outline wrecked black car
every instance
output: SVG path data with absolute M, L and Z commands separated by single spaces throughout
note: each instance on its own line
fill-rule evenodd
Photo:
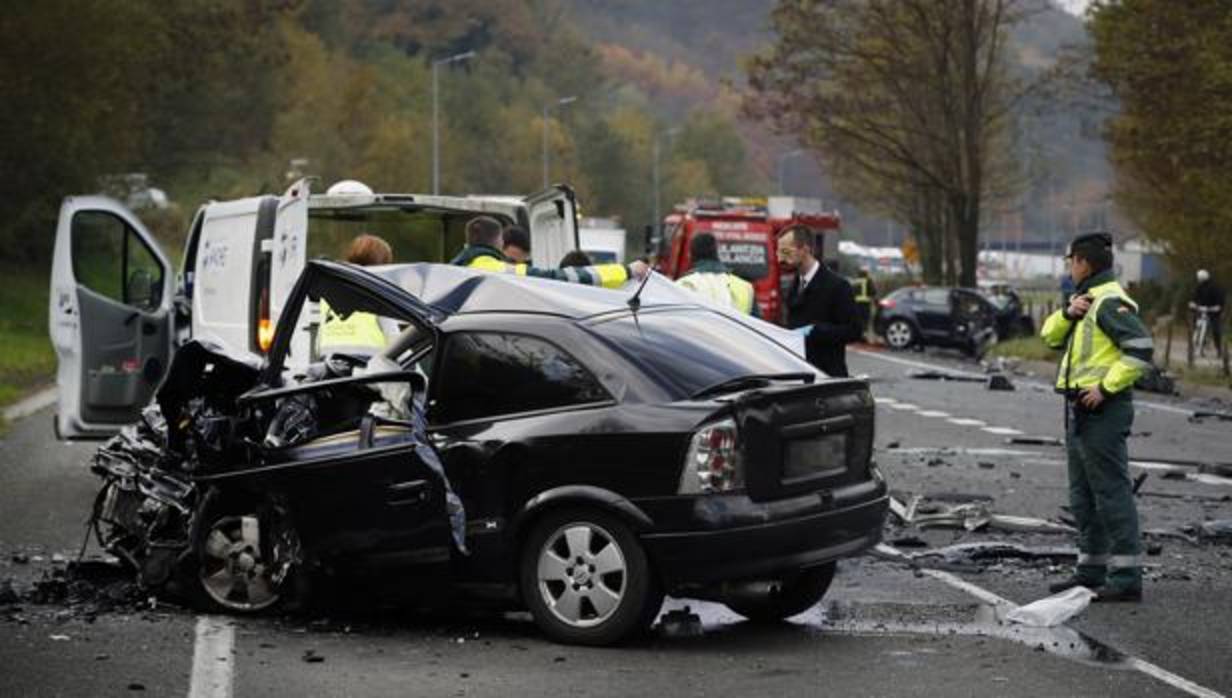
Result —
M 267 362 L 257 365 L 201 341 L 182 347 L 144 419 L 99 449 L 93 469 L 106 480 L 94 510 L 99 542 L 132 565 L 147 587 L 180 586 L 202 606 L 228 612 L 260 611 L 300 599 L 315 585 L 339 578 L 389 581 L 405 593 L 437 588 L 528 610 L 545 633 L 563 643 L 612 644 L 649 625 L 665 593 L 717 600 L 751 619 L 781 619 L 805 610 L 824 596 L 839 560 L 878 543 L 888 506 L 886 487 L 871 458 L 875 407 L 864 381 L 825 378 L 782 344 L 778 328 L 706 306 L 659 277 L 628 293 L 429 264 L 363 268 L 311 261 L 287 300 Z M 385 333 L 385 345 L 372 353 L 332 350 L 320 332 L 323 305 L 340 318 L 373 316 Z

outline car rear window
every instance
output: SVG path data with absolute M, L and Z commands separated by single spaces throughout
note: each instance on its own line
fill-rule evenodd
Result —
M 594 325 L 593 329 L 641 366 L 678 398 L 684 398 L 706 388 L 731 379 L 752 375 L 809 372 L 814 370 L 809 364 L 769 338 L 717 312 L 698 309 L 682 309 L 639 314 L 636 319 L 628 316 Z

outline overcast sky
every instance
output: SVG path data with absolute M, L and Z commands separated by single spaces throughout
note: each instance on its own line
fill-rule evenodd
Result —
M 1090 0 L 1056 0 L 1060 5 L 1073 14 L 1081 16 Z

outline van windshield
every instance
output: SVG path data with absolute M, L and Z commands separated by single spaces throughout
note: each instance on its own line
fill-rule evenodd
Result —
M 449 212 L 438 210 L 413 210 L 385 206 L 381 207 L 334 209 L 309 209 L 308 259 L 324 258 L 343 261 L 348 247 L 354 238 L 362 234 L 375 235 L 385 240 L 392 248 L 395 263 L 428 262 L 447 262 L 463 247 L 465 222 L 475 214 L 468 212 Z
M 592 326 L 595 332 L 612 343 L 614 349 L 626 354 L 681 400 L 706 388 L 731 380 L 748 376 L 787 374 L 815 371 L 809 364 L 766 336 L 717 312 L 694 308 L 640 313 L 636 319 L 628 315 Z

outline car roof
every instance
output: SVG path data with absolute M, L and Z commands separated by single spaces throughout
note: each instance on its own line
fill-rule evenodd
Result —
M 498 312 L 550 314 L 579 320 L 616 311 L 629 311 L 628 302 L 638 287 L 630 283 L 618 291 L 567 282 L 483 271 L 459 266 L 429 263 L 414 263 L 365 268 L 370 272 L 404 289 L 426 304 L 451 315 Z M 687 305 L 697 305 L 697 298 L 662 275 L 654 274 L 640 296 L 641 308 Z

